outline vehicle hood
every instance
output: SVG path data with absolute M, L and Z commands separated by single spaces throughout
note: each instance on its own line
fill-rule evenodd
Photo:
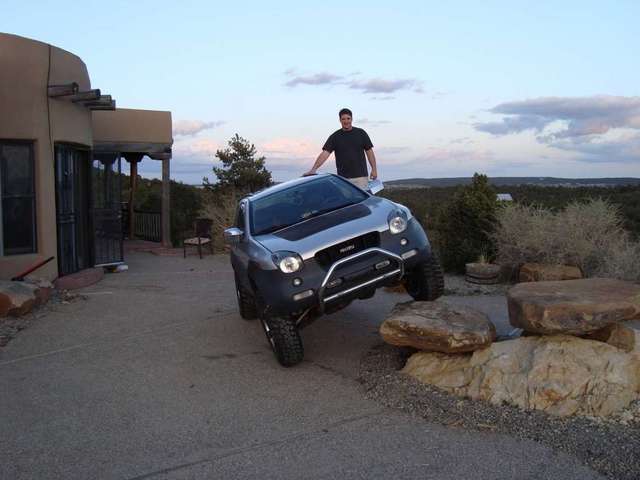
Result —
M 388 217 L 391 212 L 401 209 L 410 214 L 407 208 L 383 198 L 372 196 L 360 203 L 353 205 L 309 219 L 276 232 L 255 237 L 253 238 L 271 252 L 284 251 L 290 251 L 300 254 L 304 260 L 313 257 L 318 251 L 330 246 L 373 231 L 382 232 L 388 230 Z

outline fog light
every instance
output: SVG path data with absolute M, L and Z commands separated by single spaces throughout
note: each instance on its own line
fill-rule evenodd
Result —
M 375 264 L 375 269 L 378 270 L 382 269 L 386 267 L 390 264 L 390 262 L 389 260 L 385 260 Z
M 328 283 L 326 287 L 330 289 L 338 286 L 343 282 L 342 278 L 338 278 Z
M 402 254 L 401 256 L 403 259 L 407 259 L 417 254 L 417 250 L 416 249 L 412 249 Z
M 297 294 L 293 295 L 293 300 L 295 301 L 299 301 L 303 299 L 307 298 L 313 295 L 313 290 L 311 289 L 304 291 Z
M 400 241 L 400 243 L 403 247 L 404 246 L 408 244 L 408 240 L 406 238 L 402 238 Z
M 294 278 L 293 281 L 293 285 L 297 287 L 298 286 L 300 286 L 303 282 L 301 278 Z

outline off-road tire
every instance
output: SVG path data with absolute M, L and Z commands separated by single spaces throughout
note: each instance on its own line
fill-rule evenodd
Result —
M 240 316 L 246 320 L 252 320 L 258 317 L 255 298 L 249 290 L 240 283 L 237 275 L 234 275 L 235 279 L 236 293 Z
M 406 276 L 405 285 L 408 294 L 416 301 L 433 301 L 440 297 L 444 292 L 444 277 L 441 267 L 437 258 L 433 255 L 413 268 Z
M 294 320 L 287 318 L 262 315 L 260 319 L 267 338 L 278 361 L 283 367 L 290 367 L 302 362 L 304 355 L 304 351 L 302 341 L 298 329 Z

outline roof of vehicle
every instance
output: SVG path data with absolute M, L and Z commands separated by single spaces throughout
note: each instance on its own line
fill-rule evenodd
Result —
M 301 177 L 286 181 L 259 191 L 253 194 L 246 197 L 251 201 L 262 198 L 269 195 L 286 189 L 291 187 L 309 182 L 317 179 L 335 175 L 328 173 L 319 174 L 303 177 Z

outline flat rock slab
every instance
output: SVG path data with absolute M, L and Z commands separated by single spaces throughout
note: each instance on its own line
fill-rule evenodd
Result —
M 496 337 L 495 327 L 484 313 L 466 306 L 455 306 L 439 301 L 433 302 L 409 302 L 397 304 L 380 327 L 380 332 L 384 341 L 390 344 L 398 346 L 409 346 L 417 349 L 449 353 L 460 352 L 470 352 L 490 345 Z
M 557 281 L 572 280 L 584 278 L 579 267 L 563 265 L 552 265 L 533 263 L 526 263 L 520 268 L 519 275 L 519 282 Z
M 560 334 L 583 335 L 593 332 L 613 323 L 640 318 L 640 285 L 613 279 L 592 278 L 575 280 L 521 283 L 510 289 L 507 294 L 510 324 L 528 332 L 542 334 Z
M 620 411 L 639 398 L 640 384 L 640 356 L 625 352 L 606 343 L 564 335 L 526 337 L 494 343 L 488 348 L 468 354 L 450 355 L 432 352 L 419 352 L 410 357 L 402 372 L 410 375 L 422 382 L 436 386 L 459 396 L 485 400 L 497 405 L 507 403 L 528 410 L 535 409 L 559 416 L 566 416 L 575 414 L 604 417 Z
M 0 318 L 9 315 L 18 316 L 26 314 L 32 310 L 36 302 L 36 295 L 37 287 L 27 283 L 12 281 L 0 281 Z

